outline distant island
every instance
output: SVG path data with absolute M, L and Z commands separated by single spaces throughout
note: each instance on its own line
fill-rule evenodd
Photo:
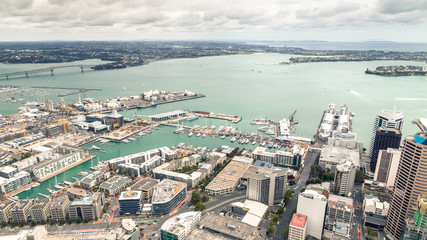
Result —
M 380 66 L 373 70 L 366 69 L 365 73 L 367 74 L 371 74 L 383 76 L 427 76 L 427 68 L 425 65 L 424 67 L 418 66 Z

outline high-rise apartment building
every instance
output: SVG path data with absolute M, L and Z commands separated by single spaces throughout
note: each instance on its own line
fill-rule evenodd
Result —
M 356 167 L 353 162 L 347 160 L 343 160 L 340 164 L 337 165 L 335 173 L 334 188 L 334 193 L 340 195 L 347 195 L 347 194 L 352 192 L 353 190 L 356 172 Z
M 291 240 L 304 240 L 306 235 L 307 220 L 307 216 L 297 213 L 296 212 L 293 216 L 289 226 L 289 232 L 288 239 Z
M 375 181 L 384 183 L 389 186 L 394 186 L 394 183 L 396 178 L 397 170 L 399 165 L 401 154 L 401 150 L 389 148 L 386 150 L 380 150 L 378 156 L 378 160 L 375 171 L 374 180 Z
M 307 190 L 299 194 L 298 199 L 297 209 L 297 213 L 307 216 L 307 220 L 306 235 L 309 235 L 318 239 L 321 239 L 323 230 L 323 226 L 326 212 L 326 206 L 328 201 L 325 196 L 313 190 Z
M 387 128 L 379 127 L 375 134 L 374 140 L 371 157 L 370 168 L 372 172 L 374 172 L 376 168 L 377 160 L 379 151 L 382 150 L 389 148 L 399 149 L 402 135 L 400 130 L 392 128 Z
M 272 206 L 275 202 L 279 202 L 283 200 L 286 190 L 288 172 L 287 168 L 282 170 L 277 170 L 270 173 L 260 173 L 249 177 L 248 180 L 247 195 L 246 193 L 248 199 L 257 201 L 267 205 Z
M 376 116 L 375 119 L 373 126 L 372 134 L 369 151 L 369 156 L 372 157 L 372 155 L 374 144 L 375 136 L 377 131 L 379 127 L 386 128 L 391 128 L 396 129 L 402 131 L 404 122 L 404 116 L 402 112 L 400 112 L 389 110 L 382 110 L 379 115 Z
M 418 195 L 427 192 L 427 133 L 418 133 L 413 136 L 408 136 L 405 138 L 394 186 L 394 190 L 386 222 L 385 231 L 386 233 L 396 240 L 400 237 L 405 220 L 414 216 L 416 203 L 418 198 Z

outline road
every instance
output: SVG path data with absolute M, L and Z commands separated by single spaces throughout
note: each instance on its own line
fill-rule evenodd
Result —
M 352 235 L 352 239 L 365 239 L 366 231 L 365 233 L 363 217 L 364 218 L 362 207 L 363 205 L 363 195 L 361 190 L 362 186 L 361 184 L 355 184 L 354 187 L 354 194 L 353 198 L 354 202 L 353 207 L 354 205 L 354 221 L 353 219 L 354 225 L 351 234 Z
M 294 189 L 294 194 L 291 200 L 286 204 L 284 214 L 282 214 L 278 224 L 276 228 L 276 233 L 274 237 L 270 238 L 276 240 L 284 239 L 283 233 L 287 226 L 289 225 L 292 218 L 292 209 L 297 206 L 298 196 L 302 189 L 306 186 L 306 182 L 309 178 L 311 166 L 315 163 L 316 159 L 320 154 L 320 151 L 316 150 L 311 150 L 306 157 L 305 165 L 303 169 L 296 185 Z M 288 188 L 291 189 L 293 188 Z

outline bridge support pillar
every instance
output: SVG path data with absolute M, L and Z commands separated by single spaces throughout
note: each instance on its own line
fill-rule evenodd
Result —
M 25 76 L 26 74 L 26 78 L 28 78 L 28 73 L 26 71 Z
M 7 74 L 6 77 L 7 81 L 9 79 Z
M 54 75 L 53 70 L 54 69 L 50 69 L 52 77 Z
M 83 66 L 80 66 L 81 70 L 81 72 L 84 72 L 84 70 Z

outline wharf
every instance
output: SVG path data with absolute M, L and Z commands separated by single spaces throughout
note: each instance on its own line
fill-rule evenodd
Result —
M 81 160 L 66 167 L 60 170 L 46 176 L 37 180 L 38 182 L 42 182 L 55 176 L 72 168 L 79 165 L 96 157 L 96 155 L 89 155 L 89 156 Z
M 23 187 L 21 187 L 21 188 L 11 192 L 7 194 L 5 194 L 5 197 L 11 197 L 16 195 L 24 191 L 29 187 L 33 187 L 36 183 L 37 182 L 31 182 L 31 183 Z
M 110 141 L 119 142 L 136 134 L 142 131 L 149 129 L 150 127 L 149 125 L 139 126 L 133 124 L 129 124 L 129 125 L 122 126 L 122 127 L 118 129 L 108 133 L 103 136 L 103 138 L 110 140 Z
M 227 120 L 233 122 L 233 123 L 237 123 L 241 121 L 242 119 L 243 118 L 236 115 L 229 115 L 225 114 L 208 112 L 200 111 L 192 111 L 192 113 L 200 117 L 212 118 L 217 119 Z

